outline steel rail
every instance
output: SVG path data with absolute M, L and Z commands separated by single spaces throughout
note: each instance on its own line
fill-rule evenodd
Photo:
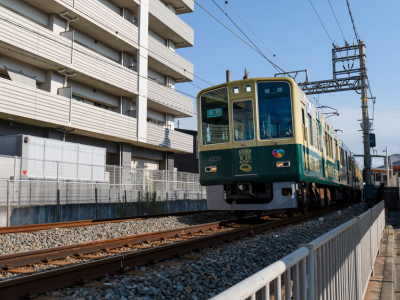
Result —
M 124 272 L 138 266 L 155 263 L 175 256 L 180 255 L 242 237 L 250 236 L 271 229 L 303 221 L 344 207 L 344 205 L 342 205 L 290 218 L 237 228 L 214 234 L 197 237 L 183 241 L 176 242 L 153 248 L 99 259 L 47 271 L 42 271 L 34 274 L 7 280 L 0 282 L 0 294 L 3 300 L 14 299 L 31 299 L 31 297 L 44 292 L 58 289 L 100 278 L 106 274 L 114 274 L 120 272 Z M 152 238 L 157 239 L 168 232 L 172 235 L 176 235 L 179 232 L 186 234 L 201 230 L 219 227 L 233 221 L 225 221 L 198 225 L 191 227 L 152 233 Z M 0 257 L 3 265 L 7 258 L 9 263 L 19 255 L 21 259 L 27 259 L 31 252 L 19 253 Z M 137 236 L 125 237 L 125 240 L 122 244 L 126 244 L 130 237 L 135 242 L 152 239 L 147 235 L 141 235 L 141 237 Z M 70 245 L 72 253 L 83 252 L 81 245 Z M 111 243 L 117 243 L 106 246 L 111 248 L 122 243 L 115 241 Z M 53 255 L 50 251 L 57 251 L 56 247 L 48 250 L 47 256 Z M 105 247 L 106 243 L 102 243 L 101 247 Z
M 136 216 L 113 218 L 97 219 L 74 221 L 60 222 L 40 224 L 22 225 L 18 226 L 0 227 L 0 235 L 12 233 L 26 233 L 49 229 L 58 228 L 62 228 L 81 227 L 90 226 L 107 223 L 114 223 L 128 221 L 141 220 L 153 218 L 158 218 L 172 216 L 182 216 L 200 213 L 213 212 L 208 210 L 201 211 L 197 211 L 183 212 L 163 214 Z

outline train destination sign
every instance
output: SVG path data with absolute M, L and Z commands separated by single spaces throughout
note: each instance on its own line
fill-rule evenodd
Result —
M 213 108 L 215 109 L 211 109 L 207 110 L 207 118 L 219 117 L 223 115 L 223 113 L 222 108 Z

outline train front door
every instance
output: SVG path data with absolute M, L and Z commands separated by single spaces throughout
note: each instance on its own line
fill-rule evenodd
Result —
M 257 175 L 258 169 L 257 144 L 257 140 L 255 136 L 254 121 L 254 100 L 241 100 L 232 102 L 233 141 L 233 156 L 234 160 L 233 163 L 235 176 L 252 175 Z

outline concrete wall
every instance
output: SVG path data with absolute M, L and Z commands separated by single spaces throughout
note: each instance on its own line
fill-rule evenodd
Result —
M 124 203 L 107 203 L 95 204 L 72 204 L 60 205 L 59 210 L 59 218 L 57 218 L 57 205 L 27 206 L 23 206 L 11 208 L 10 213 L 10 226 L 47 223 L 72 221 L 94 219 L 102 219 L 146 215 L 169 213 L 177 212 L 194 211 L 207 210 L 207 204 L 205 199 L 200 200 L 184 200 L 162 201 L 151 202 L 151 201 Z M 0 206 L 0 226 L 6 226 L 7 222 L 6 211 L 6 206 Z M 97 209 L 97 218 L 96 215 L 96 207 Z

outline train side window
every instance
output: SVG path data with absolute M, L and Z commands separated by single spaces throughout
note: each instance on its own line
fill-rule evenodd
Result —
M 316 142 L 317 148 L 320 152 L 322 150 L 321 145 L 322 127 L 321 129 L 320 122 L 318 121 L 316 121 L 316 132 L 317 130 L 316 138 Z
M 340 148 L 340 164 L 342 168 L 344 164 L 344 152 L 342 148 Z
M 314 145 L 313 136 L 313 132 L 312 117 L 311 118 L 309 114 L 307 114 L 308 126 L 308 131 L 309 145 Z
M 337 161 L 339 159 L 338 148 L 338 144 L 336 139 L 334 139 L 335 151 L 335 157 Z
M 302 110 L 302 117 L 303 133 L 303 138 L 305 142 L 307 139 L 306 129 L 305 118 L 305 112 L 303 107 Z

